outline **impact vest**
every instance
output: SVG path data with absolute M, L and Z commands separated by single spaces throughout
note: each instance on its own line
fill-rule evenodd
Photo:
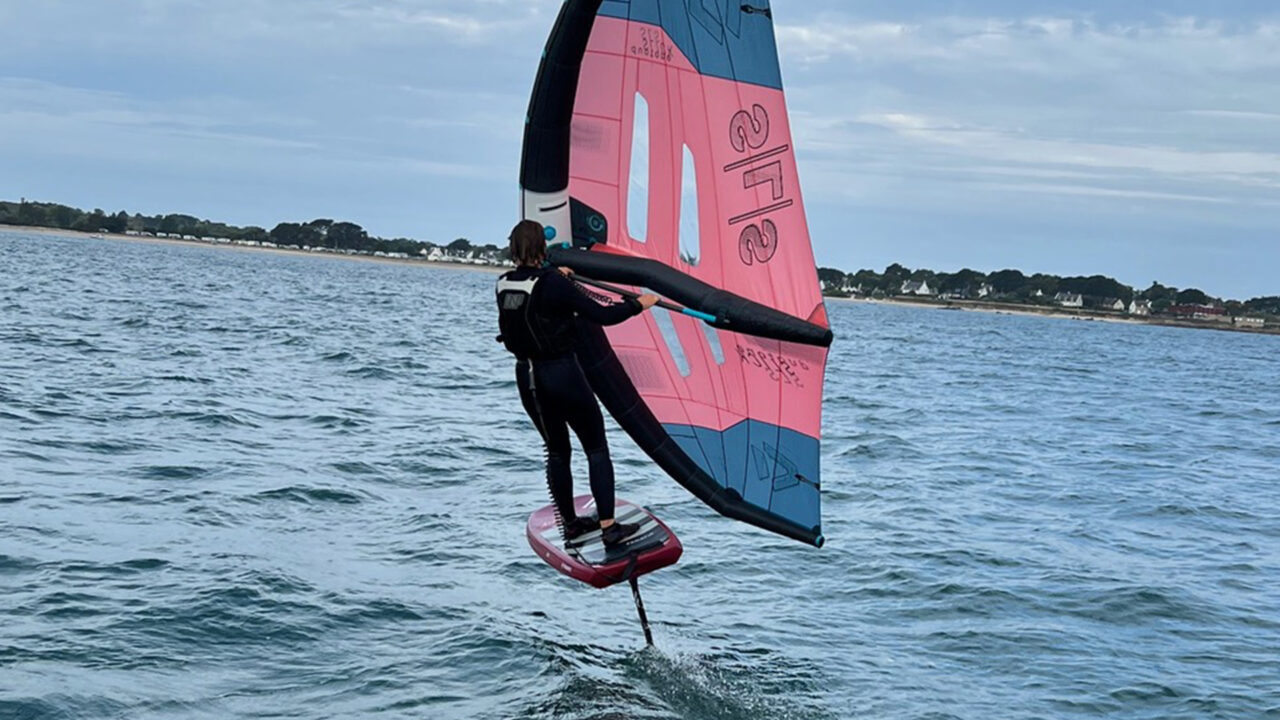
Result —
M 506 273 L 499 277 L 496 290 L 499 315 L 500 340 L 513 355 L 522 360 L 530 359 L 537 360 L 554 358 L 569 354 L 574 348 L 574 326 L 572 318 L 557 319 L 548 317 L 536 311 L 535 288 L 546 273 L 555 270 L 538 270 L 522 281 L 509 278 L 514 273 Z

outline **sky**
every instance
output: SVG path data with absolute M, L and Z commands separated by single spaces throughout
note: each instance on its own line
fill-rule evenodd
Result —
M 1066 275 L 1102 273 L 1143 289 L 1153 281 L 1238 298 L 1280 294 L 1280 6 L 1272 2 L 966 0 L 773 0 L 774 19 L 814 248 L 819 264 L 851 271 L 897 263 L 941 271 L 1017 269 Z M 180 212 L 239 225 L 331 218 L 356 222 L 377 236 L 501 243 L 516 217 L 521 130 L 538 58 L 560 2 L 555 0 L 0 0 L 0 200 L 30 199 L 149 214 Z

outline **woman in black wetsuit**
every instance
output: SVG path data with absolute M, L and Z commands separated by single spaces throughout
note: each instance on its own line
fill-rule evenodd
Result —
M 516 375 L 522 405 L 545 440 L 547 483 L 566 539 L 574 539 L 597 528 L 593 519 L 577 517 L 573 503 L 569 429 L 575 432 L 588 459 L 590 482 L 604 542 L 615 545 L 634 533 L 638 526 L 614 521 L 614 475 L 601 412 L 574 352 L 577 316 L 605 326 L 620 323 L 657 303 L 658 297 L 646 294 L 614 305 L 602 306 L 587 296 L 566 275 L 569 270 L 544 267 L 547 249 L 544 227 L 527 219 L 517 224 L 510 235 L 511 256 L 518 268 L 499 277 L 497 291 L 501 340 L 517 358 Z

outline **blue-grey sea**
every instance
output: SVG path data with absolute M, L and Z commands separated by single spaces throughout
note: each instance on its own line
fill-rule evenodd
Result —
M 822 461 L 826 547 L 820 551 L 717 517 L 665 477 L 615 428 L 610 428 L 622 496 L 650 506 L 683 538 L 683 561 L 641 581 L 657 644 L 646 650 L 627 589 L 594 590 L 559 575 L 531 554 L 523 534 L 527 514 L 547 502 L 536 435 L 517 403 L 511 363 L 494 340 L 491 274 L 333 258 L 0 232 L 0 719 L 86 718 L 697 718 L 965 718 L 1280 718 L 1280 337 L 838 302 L 828 304 L 837 339 L 827 372 Z

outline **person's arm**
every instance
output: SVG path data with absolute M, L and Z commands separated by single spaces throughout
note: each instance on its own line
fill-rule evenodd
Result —
M 554 306 L 573 312 L 591 321 L 603 326 L 616 325 L 642 312 L 647 307 L 638 300 L 625 297 L 621 303 L 609 305 L 601 305 L 589 297 L 574 283 L 558 273 L 550 274 L 542 281 L 546 284 Z

